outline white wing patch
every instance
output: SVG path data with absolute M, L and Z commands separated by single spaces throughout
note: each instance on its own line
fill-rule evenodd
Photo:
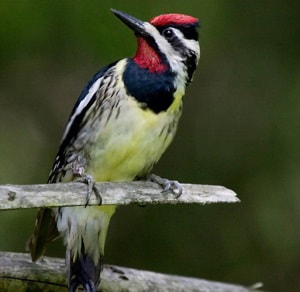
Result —
M 99 88 L 101 81 L 103 77 L 99 77 L 90 88 L 88 93 L 81 101 L 78 105 L 75 111 L 69 120 L 68 124 L 67 125 L 61 141 L 62 141 L 66 138 L 68 131 L 69 133 L 70 128 L 74 121 L 74 120 L 82 111 L 87 105 L 90 101 Z

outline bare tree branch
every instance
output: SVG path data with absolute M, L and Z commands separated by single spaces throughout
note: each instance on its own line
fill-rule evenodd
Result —
M 224 202 L 229 203 L 239 202 L 239 200 L 233 191 L 221 186 L 182 184 L 183 192 L 178 199 L 175 194 L 171 192 L 162 193 L 161 187 L 154 183 L 141 181 L 137 182 L 110 183 L 106 182 L 95 184 L 100 193 L 102 198 L 102 204 L 107 205 L 111 204 L 124 205 L 135 203 L 144 205 L 151 204 L 188 204 L 192 203 L 203 204 Z M 0 210 L 17 209 L 39 207 L 76 206 L 81 205 L 85 205 L 86 201 L 87 186 L 82 183 L 56 183 L 58 184 L 24 185 L 0 185 Z M 88 204 L 93 205 L 98 204 L 96 196 L 92 196 Z
M 173 192 L 162 193 L 161 189 L 157 184 L 149 182 L 129 182 L 127 183 L 97 183 L 96 187 L 101 194 L 103 205 L 112 204 L 124 205 L 135 203 L 144 205 L 151 204 L 187 204 L 191 203 L 202 204 L 224 202 L 229 203 L 240 202 L 234 192 L 221 186 L 182 184 L 183 192 L 179 199 Z M 253 289 L 231 284 L 227 284 L 199 279 L 168 275 L 151 272 L 106 265 L 102 273 L 101 291 L 171 291 L 240 292 L 253 291 Z M 32 263 L 27 254 L 9 253 L 0 252 L 0 291 L 66 291 L 66 281 L 64 260 L 45 257 L 37 263 Z M 60 183 L 56 184 L 30 185 L 0 185 L 0 210 L 19 209 L 25 208 L 42 207 L 72 206 L 85 205 L 86 201 L 87 187 L 84 183 Z M 92 196 L 89 202 L 90 205 L 98 204 L 96 196 Z
M 100 291 L 112 291 L 116 292 L 127 291 L 166 291 L 175 292 L 184 291 L 217 292 L 241 292 L 258 291 L 253 288 L 249 288 L 237 285 L 216 282 L 194 278 L 169 275 L 146 271 L 137 270 L 109 265 L 105 265 L 102 274 L 102 281 L 99 287 Z M 29 255 L 17 253 L 6 253 L 0 252 L 0 291 L 67 291 L 64 260 L 55 258 L 45 257 L 36 263 L 31 262 Z

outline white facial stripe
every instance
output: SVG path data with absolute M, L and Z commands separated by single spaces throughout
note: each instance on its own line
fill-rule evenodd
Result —
M 197 58 L 197 62 L 199 61 L 200 55 L 200 51 L 199 42 L 193 39 L 189 39 L 185 38 L 182 32 L 178 29 L 174 28 L 169 28 L 174 32 L 178 39 L 180 39 L 180 40 L 184 46 L 184 47 L 188 48 L 192 51 L 196 53 L 195 54 Z
M 197 62 L 199 61 L 200 55 L 200 49 L 198 41 L 192 39 L 188 39 L 182 38 L 181 40 L 185 47 L 188 47 L 191 51 L 195 52 L 195 54 L 197 58 Z
M 69 133 L 70 128 L 74 121 L 74 120 L 82 111 L 87 105 L 90 101 L 99 88 L 100 84 L 102 78 L 98 78 L 90 88 L 88 93 L 81 101 L 78 105 L 75 111 L 72 116 L 71 116 L 67 125 L 63 136 L 61 141 L 63 141 L 67 135 L 68 131 Z
M 172 29 L 172 30 L 176 35 L 179 39 L 184 39 L 184 35 L 183 34 L 180 30 L 175 28 L 169 28 Z
M 145 29 L 155 40 L 161 51 L 167 58 L 173 71 L 178 73 L 179 67 L 180 67 L 184 66 L 181 64 L 177 64 L 182 62 L 183 60 L 181 55 L 180 52 L 176 51 L 172 46 L 159 32 L 154 26 L 149 23 L 146 22 L 144 23 Z M 198 41 L 191 39 L 186 39 L 181 31 L 178 29 L 170 27 L 179 39 L 180 39 L 184 46 L 188 48 L 195 53 L 198 63 L 200 56 L 200 50 Z
M 178 60 L 176 61 L 180 61 L 181 59 L 180 55 L 175 51 L 171 45 L 159 32 L 154 26 L 149 23 L 146 22 L 145 25 L 145 30 L 155 39 L 156 43 L 163 54 L 167 56 L 166 57 L 172 56 L 172 60 L 174 58 Z
M 145 22 L 145 27 L 147 32 L 155 39 L 156 43 L 161 51 L 167 58 L 173 72 L 177 72 L 174 82 L 174 84 L 180 94 L 184 93 L 186 85 L 187 76 L 188 74 L 187 69 L 185 65 L 185 58 L 180 51 L 175 49 L 160 33 L 157 29 L 150 24 Z M 181 42 L 184 47 L 187 48 L 186 53 L 194 53 L 197 59 L 196 62 L 198 63 L 200 56 L 200 49 L 198 41 L 191 39 L 186 39 L 184 35 L 180 30 L 173 27 L 170 27 L 176 36 Z

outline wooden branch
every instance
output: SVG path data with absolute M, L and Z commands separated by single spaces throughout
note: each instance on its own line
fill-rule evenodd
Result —
M 102 204 L 107 205 L 111 204 L 124 205 L 135 203 L 143 205 L 152 204 L 188 204 L 192 203 L 203 204 L 223 202 L 230 203 L 239 202 L 239 200 L 233 191 L 221 186 L 182 184 L 183 192 L 178 199 L 175 194 L 171 192 L 162 193 L 161 187 L 154 183 L 150 182 L 136 181 L 138 182 L 107 183 L 109 182 L 97 183 L 96 186 L 100 193 L 102 198 Z M 87 185 L 80 183 L 59 183 L 55 184 L 31 185 L 0 185 L 0 210 L 19 209 L 23 208 L 44 207 L 72 206 L 85 205 L 86 199 Z M 88 205 L 94 205 L 98 204 L 96 196 L 92 195 Z
M 100 287 L 100 291 L 112 291 L 116 292 L 121 291 L 179 291 L 232 292 L 245 292 L 254 291 L 253 287 L 246 288 L 242 286 L 199 279 L 155 273 L 156 272 L 143 271 L 109 265 L 105 265 L 101 277 L 102 281 Z M 0 252 L 0 291 L 67 291 L 64 260 L 55 258 L 45 257 L 36 263 L 31 262 L 29 255 L 18 253 L 8 253 Z

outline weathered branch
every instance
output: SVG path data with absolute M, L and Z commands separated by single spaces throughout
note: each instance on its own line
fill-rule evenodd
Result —
M 224 292 L 245 292 L 254 291 L 253 287 L 247 288 L 242 286 L 204 280 L 200 279 L 169 275 L 146 271 L 137 270 L 109 265 L 105 265 L 101 275 L 102 281 L 99 289 L 102 291 L 112 291 L 116 292 L 121 291 L 175 291 Z M 29 256 L 26 254 L 0 252 L 0 291 L 66 291 L 66 281 L 64 260 L 55 258 L 45 257 L 36 263 L 32 263 Z
M 140 182 L 107 183 L 97 183 L 96 186 L 101 194 L 103 205 L 113 204 L 124 205 L 135 203 L 144 205 L 151 204 L 185 204 L 192 203 L 203 204 L 223 202 L 230 203 L 239 202 L 239 200 L 234 192 L 224 187 L 220 186 L 182 184 L 183 192 L 179 199 L 173 192 L 162 193 L 161 187 L 154 183 L 138 181 Z M 86 204 L 86 198 L 87 186 L 82 183 L 59 183 L 55 184 L 31 185 L 0 185 L 0 210 L 40 207 L 75 206 Z M 98 204 L 96 196 L 92 196 L 88 204 L 92 205 Z
M 96 187 L 101 194 L 103 205 L 111 204 L 126 205 L 132 203 L 143 204 L 181 204 L 193 203 L 204 204 L 222 202 L 232 203 L 240 201 L 234 192 L 224 187 L 217 186 L 182 184 L 183 192 L 179 199 L 173 192 L 163 193 L 157 184 L 149 182 L 129 182 L 127 183 L 97 183 Z M 225 292 L 223 291 L 241 292 L 252 291 L 252 289 L 240 286 L 192 278 L 159 274 L 154 272 L 142 271 L 106 265 L 102 273 L 101 291 L 203 291 L 208 292 L 213 291 Z M 37 263 L 32 263 L 28 255 L 22 254 L 0 252 L 0 291 L 66 291 L 66 280 L 64 260 L 45 257 Z M 86 201 L 87 185 L 80 183 L 61 183 L 57 184 L 31 185 L 0 185 L 0 210 L 19 209 L 23 208 L 69 206 L 85 205 Z M 90 205 L 98 204 L 96 196 L 92 196 L 89 202 Z

